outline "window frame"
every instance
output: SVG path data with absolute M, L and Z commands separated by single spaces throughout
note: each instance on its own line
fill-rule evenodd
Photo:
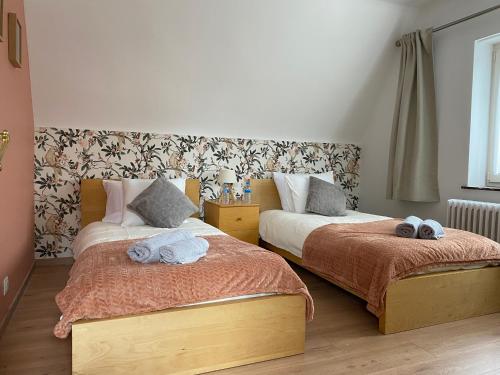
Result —
M 496 167 L 496 163 L 500 164 L 500 160 L 496 161 L 495 156 L 500 152 L 496 151 L 500 148 L 500 85 L 500 43 L 499 43 L 492 46 L 492 62 L 491 85 L 490 112 L 488 130 L 488 151 L 486 185 L 494 187 L 500 187 L 500 173 L 494 174 L 494 168 Z

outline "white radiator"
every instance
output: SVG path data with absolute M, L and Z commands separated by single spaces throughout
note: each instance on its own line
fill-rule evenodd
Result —
M 500 242 L 500 204 L 487 202 L 472 201 L 468 200 L 448 199 L 447 220 L 447 226 L 453 228 L 469 231 L 485 236 L 497 242 Z

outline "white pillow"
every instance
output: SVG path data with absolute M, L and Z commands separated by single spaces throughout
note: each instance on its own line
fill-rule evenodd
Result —
M 117 180 L 103 180 L 103 187 L 107 194 L 106 209 L 105 217 L 104 217 L 101 222 L 117 224 L 121 224 L 123 215 L 123 197 L 122 182 Z
M 279 172 L 273 172 L 273 179 L 277 188 L 280 197 L 281 205 L 283 210 L 289 212 L 293 212 L 295 211 L 291 194 L 291 192 L 285 180 L 285 177 L 287 174 Z
M 127 205 L 132 202 L 135 198 L 153 183 L 156 179 L 126 179 L 122 179 L 123 195 L 123 219 L 121 223 L 121 227 L 134 226 L 139 226 L 146 225 L 142 218 L 132 211 L 127 208 Z M 185 193 L 186 178 L 178 178 L 168 180 L 172 183 L 184 193 Z
M 285 176 L 285 181 L 290 191 L 293 203 L 294 212 L 299 213 L 306 213 L 305 207 L 306 209 L 307 198 L 309 191 L 309 178 L 312 176 L 334 184 L 333 172 L 325 172 L 327 173 L 315 174 L 289 174 Z

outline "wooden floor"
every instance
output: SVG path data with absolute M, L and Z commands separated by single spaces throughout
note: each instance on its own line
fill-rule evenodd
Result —
M 398 334 L 383 336 L 377 332 L 377 320 L 366 311 L 363 302 L 341 290 L 305 271 L 296 270 L 309 287 L 316 304 L 316 318 L 307 328 L 306 354 L 222 371 L 216 374 L 417 374 L 500 374 L 500 314 L 496 314 Z M 70 374 L 71 364 L 71 349 L 70 340 L 58 340 L 52 334 L 52 329 L 59 316 L 59 312 L 54 302 L 54 295 L 65 286 L 69 266 L 36 266 L 27 288 L 0 342 L 0 374 L 27 374 L 31 375 L 56 374 Z

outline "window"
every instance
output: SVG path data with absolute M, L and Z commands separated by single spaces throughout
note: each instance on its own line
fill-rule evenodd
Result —
M 499 188 L 500 184 L 500 34 L 496 34 L 474 41 L 474 56 L 471 105 L 471 116 L 469 146 L 469 159 L 467 177 L 467 186 L 482 187 L 489 186 Z
M 493 57 L 492 65 L 491 94 L 490 111 L 488 155 L 487 184 L 492 185 L 500 186 L 500 44 L 496 44 L 493 48 L 492 59 Z

